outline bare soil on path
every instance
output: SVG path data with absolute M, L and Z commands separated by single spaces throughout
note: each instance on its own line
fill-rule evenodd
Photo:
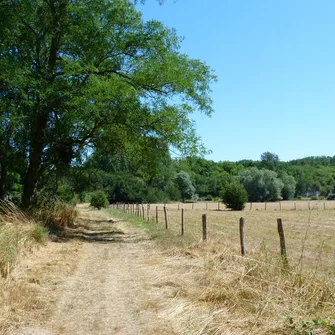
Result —
M 80 226 L 68 233 L 78 235 L 79 240 L 74 239 L 61 243 L 50 242 L 46 247 L 39 251 L 30 260 L 26 260 L 14 277 L 27 292 L 33 292 L 32 296 L 26 295 L 27 304 L 18 303 L 17 310 L 11 306 L 6 315 L 8 325 L 2 334 L 19 335 L 112 334 L 132 335 L 169 334 L 180 334 L 173 325 L 173 320 L 167 312 L 168 301 L 172 301 L 175 296 L 176 287 L 158 283 L 165 280 L 166 269 L 163 264 L 167 260 L 157 255 L 157 248 L 144 232 L 121 222 L 115 221 L 102 212 L 81 209 L 81 218 L 78 222 Z

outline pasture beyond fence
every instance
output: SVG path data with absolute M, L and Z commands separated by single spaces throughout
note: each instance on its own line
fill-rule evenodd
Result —
M 319 274 L 335 278 L 335 211 L 335 201 L 312 201 L 308 202 L 288 202 L 261 204 L 248 204 L 245 210 L 241 212 L 225 210 L 223 203 L 208 203 L 141 204 L 114 204 L 110 207 L 140 217 L 144 220 L 162 225 L 176 234 L 191 236 L 196 241 L 210 241 L 224 244 L 237 254 L 252 256 L 255 252 L 262 251 L 265 257 L 275 254 L 281 257 L 284 267 L 289 265 L 302 267 Z

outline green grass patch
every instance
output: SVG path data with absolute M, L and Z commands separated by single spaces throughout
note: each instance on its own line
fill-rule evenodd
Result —
M 125 213 L 121 210 L 111 209 L 107 209 L 106 212 L 113 217 L 120 219 L 130 224 L 135 227 L 142 229 L 148 234 L 151 239 L 156 241 L 158 244 L 164 248 L 174 246 L 187 246 L 193 244 L 195 241 L 191 236 L 178 234 L 174 229 L 166 229 L 165 224 L 161 222 L 157 224 L 154 220 L 154 218 L 149 222 L 141 217 L 135 216 L 134 215 Z

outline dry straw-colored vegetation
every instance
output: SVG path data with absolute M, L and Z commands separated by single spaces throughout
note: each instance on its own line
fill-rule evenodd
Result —
M 47 237 L 47 232 L 45 228 L 35 222 L 21 211 L 13 204 L 9 202 L 0 202 L 0 272 L 2 277 L 7 277 L 15 266 L 19 259 L 21 257 L 27 253 L 32 251 L 37 245 L 45 242 Z
M 45 243 L 47 239 L 47 231 L 43 226 L 38 224 L 26 215 L 11 203 L 2 201 L 0 204 L 0 305 L 1 315 L 6 314 L 6 310 L 13 311 L 17 308 L 24 308 L 29 305 L 33 305 L 34 293 L 31 289 L 27 290 L 25 286 L 23 286 L 12 278 L 12 272 L 20 265 L 20 260 L 38 248 L 38 246 Z M 6 322 L 3 319 L 0 326 L 0 334 Z
M 181 308 L 175 317 L 183 334 L 290 334 L 294 335 L 335 334 L 335 218 L 334 211 L 323 206 L 308 205 L 303 209 L 282 209 L 274 208 L 246 210 L 241 212 L 210 210 L 206 211 L 203 204 L 192 205 L 188 204 L 172 204 L 168 206 L 169 231 L 166 236 L 169 243 L 164 243 L 164 252 L 169 256 L 177 257 L 178 261 L 170 267 L 168 282 L 176 287 L 175 298 L 188 301 L 187 307 Z M 288 255 L 289 268 L 284 268 L 281 259 L 276 219 L 280 217 L 283 221 Z M 247 255 L 243 258 L 240 253 L 238 220 L 242 215 L 246 219 L 246 239 Z M 208 243 L 201 243 L 201 213 L 207 213 L 208 231 Z M 180 239 L 181 208 L 184 207 L 185 237 Z M 163 207 L 159 206 L 159 230 L 164 231 L 164 216 Z M 155 227 L 155 205 L 151 205 L 151 218 Z M 156 226 L 153 231 L 156 236 L 158 235 Z

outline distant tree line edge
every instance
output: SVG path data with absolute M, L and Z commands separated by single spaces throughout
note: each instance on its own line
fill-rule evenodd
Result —
M 267 160 L 230 162 L 226 161 L 216 162 L 200 157 L 192 156 L 180 159 L 172 159 L 166 147 L 160 154 L 149 160 L 143 160 L 134 154 L 124 155 L 108 155 L 97 151 L 89 155 L 84 163 L 72 166 L 67 170 L 67 174 L 58 178 L 56 170 L 50 170 L 44 174 L 36 190 L 36 195 L 42 195 L 47 196 L 51 194 L 65 201 L 73 201 L 90 202 L 92 194 L 95 202 L 98 197 L 104 204 L 117 202 L 134 203 L 164 203 L 172 201 L 222 201 L 230 208 L 238 210 L 243 209 L 246 202 L 265 202 L 303 198 L 320 199 L 333 199 L 335 171 L 335 162 L 327 160 L 323 157 L 311 157 L 287 162 Z M 19 178 L 14 178 L 8 196 L 11 200 L 19 202 L 22 189 Z M 106 200 L 101 193 L 94 194 L 97 190 L 105 192 Z

